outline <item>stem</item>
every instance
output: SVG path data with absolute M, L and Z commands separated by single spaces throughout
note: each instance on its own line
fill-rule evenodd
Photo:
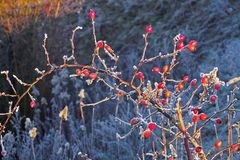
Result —
M 164 154 L 167 155 L 167 151 L 166 138 L 165 131 L 162 129 L 162 139 L 164 146 Z M 164 127 L 164 122 L 163 124 L 164 118 L 163 114 L 162 116 L 162 127 L 163 129 Z M 165 156 L 165 160 L 167 160 L 167 156 Z
M 61 117 L 59 128 L 59 132 L 61 135 L 62 125 L 62 119 Z
M 228 146 L 231 146 L 232 144 L 232 130 L 231 115 L 231 111 L 228 111 Z M 228 160 L 231 160 L 232 158 L 232 149 L 230 148 L 228 149 L 229 157 L 228 155 Z
M 148 34 L 147 32 L 144 36 L 144 40 L 145 44 L 143 52 L 142 57 L 140 61 L 140 62 L 144 60 L 146 52 L 146 50 L 148 45 L 147 36 L 148 38 Z
M 36 160 L 35 150 L 33 141 L 35 140 L 33 138 L 31 141 L 31 146 L 33 155 L 33 159 Z
M 187 153 L 188 160 L 192 160 L 191 153 L 189 148 L 189 144 L 188 140 L 189 138 L 187 134 L 183 134 L 185 135 L 184 142 L 185 149 Z
M 92 26 L 93 32 L 94 42 L 97 49 L 97 41 L 95 27 L 95 23 L 93 19 L 92 21 Z
M 181 99 L 179 98 L 177 102 L 177 113 L 180 126 L 182 129 L 184 136 L 184 144 L 188 159 L 189 160 L 193 159 L 192 158 L 191 153 L 189 148 L 189 144 L 188 140 L 189 140 L 188 134 L 186 134 L 186 128 L 184 124 L 183 118 L 182 118 L 181 103 Z

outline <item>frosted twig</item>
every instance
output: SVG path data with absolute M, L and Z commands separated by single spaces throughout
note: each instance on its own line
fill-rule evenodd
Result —
M 18 96 L 17 92 L 10 79 L 8 75 L 9 73 L 9 71 L 1 71 L 1 74 L 4 74 L 6 77 L 7 82 L 8 82 L 12 89 L 16 96 L 17 95 Z
M 95 23 L 93 18 L 92 20 L 92 24 L 93 34 L 95 46 L 97 47 L 97 41 L 95 27 Z
M 45 73 L 45 70 L 40 71 L 38 68 L 35 68 L 35 71 L 39 74 L 41 75 Z
M 106 64 L 104 59 L 101 58 L 99 54 L 97 54 L 98 59 L 99 59 L 103 66 L 104 66 L 105 70 L 109 70 Z
M 124 139 L 128 137 L 130 135 L 131 135 L 135 128 L 133 128 L 135 127 L 131 128 L 129 132 L 122 136 L 120 134 L 116 133 L 117 140 L 118 139 Z
M 148 44 L 147 37 L 148 37 L 148 33 L 147 33 L 143 35 L 144 39 L 144 43 L 145 43 L 143 51 L 141 60 L 140 61 L 140 62 L 144 60 L 145 58 L 145 56 Z
M 121 119 L 117 117 L 115 117 L 115 120 L 120 122 L 129 126 L 131 126 L 131 124 L 127 122 L 126 122 Z
M 231 85 L 240 81 L 240 77 L 236 77 L 232 79 L 227 82 L 227 86 Z
M 53 67 L 50 61 L 49 54 L 46 47 L 46 42 L 48 37 L 46 33 L 44 35 L 43 45 L 41 46 L 44 48 L 44 52 L 46 56 L 47 60 L 47 66 Z
M 18 95 L 10 94 L 8 94 L 4 92 L 0 92 L 0 96 L 9 97 L 18 97 Z
M 98 80 L 99 81 L 103 82 L 105 85 L 111 89 L 114 89 L 114 87 L 113 87 L 104 80 L 104 79 L 99 77 Z
M 109 96 L 105 98 L 94 103 L 90 103 L 86 104 L 82 103 L 81 104 L 82 107 L 91 106 L 95 106 L 102 103 L 107 101 L 111 99 L 111 98 L 115 96 L 116 95 L 112 95 L 110 96 Z
M 72 36 L 70 40 L 71 44 L 72 51 L 71 56 L 74 61 L 74 63 L 78 63 L 76 62 L 75 53 L 75 47 L 74 42 L 75 32 L 78 30 L 82 30 L 82 27 L 78 26 L 73 30 L 72 31 Z
M 30 84 L 26 83 L 21 80 L 15 75 L 12 76 L 18 81 L 18 82 L 24 86 L 30 86 Z

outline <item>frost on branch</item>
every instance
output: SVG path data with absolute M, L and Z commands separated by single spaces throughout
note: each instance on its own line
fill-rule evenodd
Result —
M 41 71 L 37 67 L 35 70 L 38 74 L 34 81 L 27 83 L 19 78 L 19 74 L 11 77 L 9 71 L 2 71 L 1 73 L 6 79 L 11 89 L 12 94 L 7 94 L 1 91 L 1 96 L 16 98 L 9 105 L 9 112 L 0 114 L 6 117 L 1 124 L 0 130 L 0 134 L 3 135 L 6 127 L 10 121 L 16 114 L 17 110 L 27 106 L 21 106 L 21 101 L 26 97 L 31 101 L 29 106 L 34 110 L 40 111 L 37 105 L 37 95 L 31 95 L 35 88 L 43 79 L 53 74 L 65 71 L 62 80 L 52 79 L 53 88 L 52 93 L 59 97 L 51 101 L 55 107 L 45 115 L 50 114 L 57 116 L 60 120 L 59 132 L 55 132 L 51 130 L 56 145 L 54 153 L 59 154 L 67 150 L 69 146 L 67 133 L 72 133 L 77 140 L 80 133 L 86 141 L 90 138 L 93 144 L 95 131 L 101 133 L 94 124 L 100 125 L 95 118 L 97 107 L 105 103 L 109 104 L 117 103 L 116 106 L 115 116 L 110 117 L 118 125 L 110 126 L 114 123 L 108 123 L 104 133 L 110 133 L 109 128 L 116 131 L 114 135 L 118 143 L 123 143 L 128 137 L 136 136 L 137 142 L 139 149 L 137 152 L 136 157 L 144 158 L 150 156 L 154 159 L 160 158 L 205 159 L 212 159 L 217 156 L 223 157 L 222 152 L 228 157 L 232 157 L 234 151 L 230 148 L 240 143 L 239 137 L 234 137 L 232 127 L 236 127 L 237 123 L 233 116 L 239 112 L 236 105 L 237 101 L 236 96 L 239 90 L 237 87 L 232 88 L 231 84 L 238 82 L 238 78 L 233 79 L 228 81 L 227 86 L 218 76 L 218 68 L 214 68 L 208 73 L 203 73 L 198 77 L 195 78 L 190 75 L 184 75 L 179 79 L 174 78 L 173 73 L 180 62 L 177 57 L 182 56 L 182 52 L 187 50 L 194 54 L 196 54 L 198 44 L 196 40 L 186 41 L 185 36 L 179 34 L 173 38 L 173 51 L 170 53 L 157 53 L 152 58 L 148 54 L 148 46 L 154 26 L 147 25 L 143 38 L 144 43 L 141 57 L 138 57 L 138 63 L 129 69 L 131 72 L 127 80 L 122 78 L 123 73 L 117 66 L 121 53 L 119 53 L 105 40 L 100 40 L 97 36 L 95 28 L 95 22 L 96 14 L 93 9 L 89 14 L 92 30 L 94 42 L 94 46 L 92 56 L 89 64 L 80 64 L 76 56 L 74 42 L 75 32 L 83 29 L 79 26 L 72 30 L 72 36 L 70 40 L 72 52 L 63 56 L 63 64 L 57 66 L 51 61 L 47 47 L 47 35 L 45 33 L 42 46 L 46 60 L 46 69 Z M 219 126 L 224 124 L 219 116 L 225 114 L 228 116 L 226 126 L 227 133 L 226 137 L 228 145 L 222 143 L 223 141 L 218 133 Z M 81 81 L 77 92 L 67 91 L 62 88 L 67 87 L 66 78 L 73 82 Z M 215 144 L 207 144 L 206 133 L 206 126 L 213 126 L 214 138 Z M 32 154 L 36 160 L 34 139 L 37 139 L 37 130 L 34 126 L 30 131 Z M 157 61 L 167 60 L 165 65 L 153 66 L 152 71 L 147 72 L 142 68 L 146 65 L 150 65 Z M 97 96 L 98 100 L 92 100 L 91 95 L 96 94 L 94 89 L 90 90 L 89 88 L 93 87 L 100 85 L 104 90 Z M 10 78 L 13 78 L 26 89 L 22 93 L 16 90 Z M 226 98 L 218 93 L 226 87 L 232 91 Z M 120 108 L 127 104 L 134 106 L 123 114 L 119 113 Z M 92 111 L 91 116 L 91 127 L 87 126 L 87 124 L 86 111 Z M 71 121 L 77 117 L 80 124 L 76 125 Z M 78 100 L 74 102 L 70 100 L 76 93 Z M 78 133 L 73 133 L 72 128 L 79 127 Z M 118 126 L 125 126 L 125 129 L 117 130 Z M 151 81 L 151 77 L 156 77 L 157 82 Z M 108 110 L 113 104 L 100 110 Z M 86 142 L 77 142 L 86 145 L 91 145 Z M 238 142 L 234 143 L 233 138 L 238 138 Z M 91 132 L 91 136 L 87 136 L 87 132 Z M 221 148 L 223 149 L 217 152 L 214 151 Z M 81 153 L 76 147 L 77 153 Z M 103 138 L 109 134 L 102 135 Z M 121 102 L 125 105 L 120 106 Z M 65 107 L 60 111 L 63 106 Z

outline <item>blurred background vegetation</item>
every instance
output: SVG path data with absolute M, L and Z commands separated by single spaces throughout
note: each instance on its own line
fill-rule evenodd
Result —
M 98 39 L 106 40 L 112 47 L 120 57 L 118 68 L 124 73 L 122 78 L 127 79 L 132 72 L 131 67 L 137 63 L 142 52 L 144 42 L 142 36 L 145 30 L 145 26 L 149 24 L 153 26 L 154 33 L 150 37 L 150 44 L 147 52 L 147 56 L 157 55 L 160 51 L 164 53 L 172 51 L 172 40 L 175 35 L 179 33 L 184 34 L 188 41 L 195 38 L 199 43 L 199 47 L 196 53 L 192 54 L 185 50 L 179 58 L 181 62 L 176 68 L 176 72 L 172 75 L 175 78 L 180 78 L 185 74 L 189 74 L 191 78 L 198 77 L 201 72 L 208 72 L 215 66 L 219 67 L 219 78 L 226 81 L 240 74 L 239 52 L 240 48 L 240 0 L 221 0 L 217 1 L 201 0 L 150 0 L 146 1 L 142 0 L 92 0 L 90 1 L 82 0 L 0 0 L 0 70 L 8 70 L 26 82 L 30 82 L 37 76 L 33 68 L 46 69 L 46 61 L 42 47 L 42 42 L 44 33 L 48 33 L 48 48 L 52 62 L 59 66 L 62 62 L 62 57 L 71 53 L 70 39 L 73 29 L 77 26 L 83 26 L 83 31 L 76 32 L 75 43 L 78 63 L 88 63 L 94 47 L 90 20 L 88 17 L 88 12 L 90 8 L 94 8 L 97 14 L 96 23 L 96 30 Z M 48 82 L 53 78 L 49 77 L 37 86 L 40 96 L 45 96 L 50 105 L 50 100 L 56 96 L 52 94 L 52 84 Z M 32 116 L 34 111 L 29 108 L 30 99 L 24 99 L 21 109 L 21 115 Z M 2 76 L 0 78 L 0 90 L 9 93 L 12 91 Z M 159 61 L 143 68 L 143 72 L 149 72 L 154 65 L 162 66 L 169 61 Z M 9 99 L 0 97 L 1 111 L 7 111 Z M 91 100 L 95 99 L 105 91 L 100 88 L 94 88 L 94 92 L 100 92 L 96 95 L 88 94 Z M 14 84 L 20 93 L 24 91 L 24 88 L 14 81 Z M 107 115 L 109 111 L 104 110 L 99 114 Z M 148 75 L 146 76 L 156 82 L 157 80 Z
M 143 47 L 143 43 L 142 34 L 146 25 L 151 23 L 155 32 L 151 36 L 149 50 L 147 55 L 156 55 L 160 51 L 164 53 L 171 51 L 172 47 L 172 39 L 176 34 L 180 33 L 186 36 L 187 40 L 196 39 L 199 43 L 198 51 L 194 54 L 184 52 L 180 59 L 182 63 L 177 68 L 177 72 L 172 76 L 176 77 L 191 73 L 190 76 L 194 77 L 198 76 L 200 72 L 205 72 L 210 70 L 215 66 L 220 67 L 220 78 L 227 80 L 235 76 L 239 75 L 239 70 L 240 64 L 238 60 L 240 47 L 239 43 L 240 29 L 240 2 L 237 0 L 230 0 L 212 1 L 204 0 L 200 1 L 194 0 L 151 0 L 147 1 L 135 0 L 125 0 L 121 1 L 111 0 L 95 0 L 91 1 L 75 0 L 53 0 L 49 1 L 45 0 L 0 0 L 0 69 L 9 71 L 29 83 L 37 76 L 33 68 L 46 69 L 46 63 L 42 47 L 41 48 L 44 33 L 48 33 L 48 47 L 51 59 L 57 65 L 61 64 L 63 55 L 70 54 L 71 49 L 69 39 L 74 28 L 79 25 L 84 27 L 83 31 L 77 33 L 75 41 L 78 61 L 83 63 L 87 63 L 92 52 L 93 44 L 90 21 L 87 15 L 90 8 L 94 8 L 97 12 L 96 25 L 97 37 L 107 41 L 117 52 L 120 56 L 120 67 L 124 72 L 127 79 L 132 70 L 126 69 L 132 67 L 137 61 Z M 48 85 L 47 80 L 40 84 L 41 94 L 46 95 L 50 95 L 50 91 L 46 89 Z M 9 88 L 2 76 L 0 85 L 1 91 L 10 92 Z M 6 99 L 0 98 L 2 106 L 6 106 Z M 24 90 L 15 82 L 14 82 L 20 92 Z M 152 66 L 144 67 L 144 71 L 149 71 Z M 157 62 L 160 66 L 167 62 Z M 28 105 L 29 101 L 27 99 L 24 105 Z

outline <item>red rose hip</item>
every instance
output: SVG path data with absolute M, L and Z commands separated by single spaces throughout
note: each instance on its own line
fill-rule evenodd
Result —
M 191 87 L 194 87 L 196 85 L 197 81 L 197 79 L 193 79 L 190 83 Z
M 75 73 L 77 73 L 75 74 L 79 76 L 83 73 L 82 72 L 80 69 L 76 69 Z
M 195 52 L 196 50 L 196 46 L 188 45 L 188 50 L 191 52 Z
M 234 145 L 231 147 L 234 151 L 238 151 L 239 150 L 239 146 L 237 144 L 235 145 Z
M 210 98 L 211 103 L 212 102 L 216 102 L 217 98 L 215 95 L 212 95 Z
M 180 35 L 179 38 L 180 41 L 184 41 L 185 38 L 184 35 Z
M 203 78 L 202 76 L 201 82 L 202 80 L 202 84 L 207 84 L 208 82 L 208 78 L 209 77 L 205 76 Z
M 92 73 L 88 76 L 92 79 L 96 79 L 97 78 L 97 74 L 96 73 Z
M 162 70 L 163 73 L 166 73 L 167 72 L 169 67 L 167 66 L 169 65 L 165 65 Z
M 144 106 L 148 106 L 148 101 L 144 100 L 141 100 L 141 104 Z
M 216 118 L 215 121 L 216 124 L 221 124 L 222 122 L 223 121 L 219 118 Z
M 156 124 L 152 122 L 151 121 L 148 125 L 148 129 L 152 131 L 156 128 Z
M 110 53 L 112 52 L 112 48 L 108 45 L 106 45 L 105 48 L 106 51 Z
M 220 149 L 222 145 L 222 141 L 221 140 L 217 140 L 215 143 L 215 148 L 219 149 L 219 147 Z
M 138 72 L 137 76 L 139 79 L 143 79 L 144 78 L 144 74 L 142 72 Z
M 152 31 L 152 26 L 150 25 L 149 24 L 146 28 L 146 33 L 151 33 Z
M 198 108 L 194 108 L 191 110 L 193 114 L 198 114 L 199 113 L 199 109 Z
M 159 82 L 157 87 L 159 88 L 157 89 L 161 89 L 165 88 L 165 85 L 164 84 L 160 82 L 160 84 Z
M 90 19 L 94 20 L 96 16 L 96 14 L 94 10 L 92 9 L 90 9 L 89 14 Z
M 151 136 L 151 131 L 148 129 L 144 131 L 143 134 L 144 138 L 147 139 Z
M 166 90 L 164 94 L 165 96 L 165 98 L 170 98 L 171 96 L 171 92 L 167 90 Z
M 179 83 L 177 87 L 178 92 L 179 91 L 183 89 L 184 87 L 185 86 L 181 83 Z
M 199 121 L 199 116 L 197 115 L 193 115 L 192 118 L 193 122 L 196 123 Z
M 138 122 L 136 118 L 132 118 L 130 122 L 132 126 L 136 125 Z
M 85 76 L 89 76 L 90 73 L 88 69 L 84 69 L 82 72 L 83 75 Z
M 200 153 L 202 150 L 203 149 L 199 146 L 195 148 L 195 151 L 198 153 Z
M 200 119 L 204 121 L 208 119 L 208 116 L 204 113 L 202 113 L 199 115 Z
M 188 50 L 191 52 L 195 52 L 196 50 L 197 45 L 197 41 L 193 40 L 191 41 L 190 42 L 188 46 Z
M 104 46 L 104 42 L 100 40 L 100 41 L 97 42 L 98 49 L 99 48 L 103 48 Z
M 153 67 L 152 71 L 156 73 L 159 73 L 160 71 L 161 70 L 157 67 Z
M 183 50 L 184 48 L 184 43 L 183 42 L 179 42 L 177 46 L 178 51 L 179 50 Z
M 215 83 L 214 86 L 214 87 L 215 90 L 219 90 L 220 88 L 220 84 L 219 83 Z
M 183 80 L 184 82 L 188 82 L 189 80 L 189 76 L 185 75 L 183 78 Z
M 36 103 L 33 99 L 30 103 L 31 108 L 34 108 L 36 105 Z
M 167 101 L 164 99 L 160 102 L 164 105 L 167 105 Z

